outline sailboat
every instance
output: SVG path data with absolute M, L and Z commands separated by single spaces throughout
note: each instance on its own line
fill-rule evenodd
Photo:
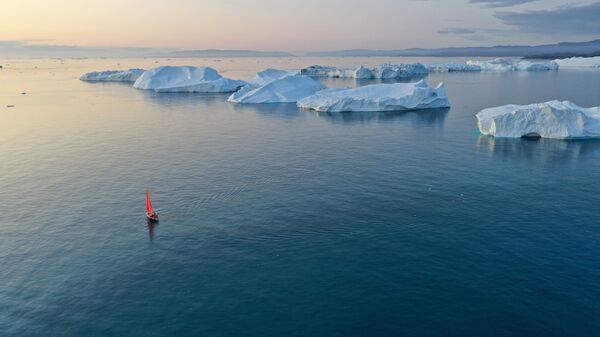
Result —
M 154 211 L 150 198 L 150 193 L 147 189 L 146 194 L 146 215 L 147 219 L 153 222 L 158 222 L 159 220 L 158 214 Z

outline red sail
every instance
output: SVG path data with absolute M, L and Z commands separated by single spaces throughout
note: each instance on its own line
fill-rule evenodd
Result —
M 150 195 L 149 191 L 146 191 L 146 211 L 150 213 L 154 213 L 153 207 L 150 199 Z

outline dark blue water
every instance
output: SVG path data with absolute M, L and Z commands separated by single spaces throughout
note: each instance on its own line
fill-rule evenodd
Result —
M 561 71 L 553 73 L 451 74 L 429 77 L 429 83 L 446 82 L 453 109 L 402 113 L 319 114 L 286 105 L 233 106 L 221 95 L 181 95 L 144 93 L 123 85 L 82 84 L 73 76 L 13 75 L 13 87 L 2 86 L 0 117 L 4 131 L 0 138 L 0 336 L 599 336 L 600 330 L 600 141 L 533 141 L 489 138 L 478 135 L 474 114 L 483 108 L 510 103 L 531 103 L 564 98 L 583 106 L 600 106 L 600 71 Z M 161 218 L 160 225 L 148 225 L 144 218 L 144 189 L 150 187 Z M 328 81 L 334 85 L 354 85 L 344 81 Z

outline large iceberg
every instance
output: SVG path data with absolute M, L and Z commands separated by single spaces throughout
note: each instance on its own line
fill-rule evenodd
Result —
M 405 78 L 424 77 L 430 72 L 423 64 L 417 63 L 413 64 L 384 64 L 375 68 L 370 68 L 362 66 L 355 68 L 341 68 L 326 66 L 328 67 L 316 65 L 301 69 L 300 74 L 315 77 L 344 78 L 367 79 L 398 79 Z
M 485 71 L 551 71 L 559 69 L 559 65 L 555 62 L 552 61 L 548 62 L 533 62 L 516 59 L 509 59 L 497 58 L 497 59 L 482 61 L 471 60 L 467 61 L 467 65 L 478 66 Z
M 234 92 L 246 84 L 244 81 L 234 80 L 222 77 L 215 69 L 208 67 L 176 66 L 163 66 L 146 71 L 142 74 L 134 84 L 134 88 L 145 90 L 153 90 L 157 92 L 174 92 L 197 93 L 219 93 Z
M 297 71 L 291 71 L 281 70 L 269 68 L 265 70 L 258 72 L 255 77 L 247 81 L 248 85 L 254 87 L 258 87 L 263 86 L 271 82 L 282 78 L 286 76 L 293 75 L 297 74 Z
M 145 69 L 130 69 L 128 70 L 112 70 L 96 72 L 90 72 L 85 74 L 80 77 L 80 80 L 84 81 L 93 82 L 129 82 L 133 83 L 144 73 Z
M 482 71 L 481 66 L 473 64 L 455 63 L 441 63 L 437 64 L 433 64 L 427 65 L 428 70 L 431 72 L 441 73 L 446 72 L 478 72 Z
M 562 139 L 573 138 L 600 137 L 600 107 L 588 108 L 583 108 L 567 101 L 556 101 L 527 105 L 507 105 L 483 110 L 476 114 L 479 129 L 482 134 L 498 137 L 538 137 Z
M 256 88 L 249 85 L 234 93 L 229 97 L 228 101 L 235 103 L 292 103 L 311 95 L 326 88 L 324 85 L 307 76 L 299 75 L 288 75 Z
M 350 89 L 330 89 L 321 91 L 311 96 L 304 98 L 297 103 L 298 107 L 310 109 L 322 112 L 371 111 L 393 111 L 414 110 L 434 108 L 446 108 L 450 106 L 443 84 L 441 83 L 435 88 L 430 87 L 424 80 L 414 83 L 376 84 Z
M 564 59 L 559 59 L 553 61 L 561 67 L 589 67 L 600 68 L 600 56 L 596 56 L 594 57 L 576 57 Z

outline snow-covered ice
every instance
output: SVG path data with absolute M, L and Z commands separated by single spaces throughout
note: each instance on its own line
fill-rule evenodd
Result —
M 215 69 L 208 67 L 176 66 L 163 66 L 146 71 L 142 74 L 134 84 L 134 88 L 145 90 L 153 90 L 157 92 L 176 92 L 199 93 L 219 93 L 234 92 L 246 84 L 244 81 L 234 80 L 222 77 Z
M 600 107 L 584 108 L 578 106 L 571 102 L 554 100 L 549 102 L 527 105 L 508 105 L 485 109 L 476 114 L 479 129 L 482 134 L 498 137 L 516 137 L 531 136 L 560 139 L 575 138 L 600 137 Z
M 596 56 L 594 57 L 576 57 L 564 59 L 560 59 L 554 60 L 560 67 L 589 67 L 600 68 L 600 56 Z
M 258 87 L 263 86 L 273 81 L 289 75 L 294 75 L 298 73 L 297 71 L 291 71 L 281 70 L 269 68 L 265 70 L 258 72 L 255 77 L 247 81 L 248 84 L 254 87 Z
M 297 104 L 299 107 L 324 112 L 369 111 L 391 111 L 414 110 L 434 108 L 446 108 L 450 106 L 443 84 L 441 83 L 435 88 L 430 87 L 424 80 L 414 83 L 376 84 L 350 89 L 330 89 L 321 91 L 313 95 L 300 100 Z
M 127 70 L 113 70 L 94 72 L 90 72 L 85 74 L 80 77 L 80 80 L 84 81 L 95 82 L 134 82 L 144 73 L 145 69 L 131 69 Z
M 517 59 L 509 59 L 497 58 L 497 59 L 482 61 L 471 60 L 467 61 L 467 65 L 478 66 L 484 71 L 551 71 L 559 69 L 559 65 L 555 62 L 552 61 L 548 62 L 533 62 Z
M 430 72 L 442 73 L 440 72 L 479 72 L 483 70 L 479 65 L 459 63 L 440 63 L 438 64 L 430 64 L 426 66 Z
M 253 87 L 249 85 L 234 93 L 229 97 L 228 101 L 235 103 L 291 103 L 296 102 L 301 99 L 314 94 L 317 92 L 326 88 L 324 85 L 307 76 L 299 75 L 288 75 L 270 82 L 257 88 Z
M 380 66 L 373 70 L 374 74 L 374 78 L 379 79 L 397 79 L 401 78 L 422 77 L 428 75 L 429 71 L 423 64 L 419 63 L 415 63 L 413 64 L 400 64 L 396 65 L 390 64 L 384 64 Z

